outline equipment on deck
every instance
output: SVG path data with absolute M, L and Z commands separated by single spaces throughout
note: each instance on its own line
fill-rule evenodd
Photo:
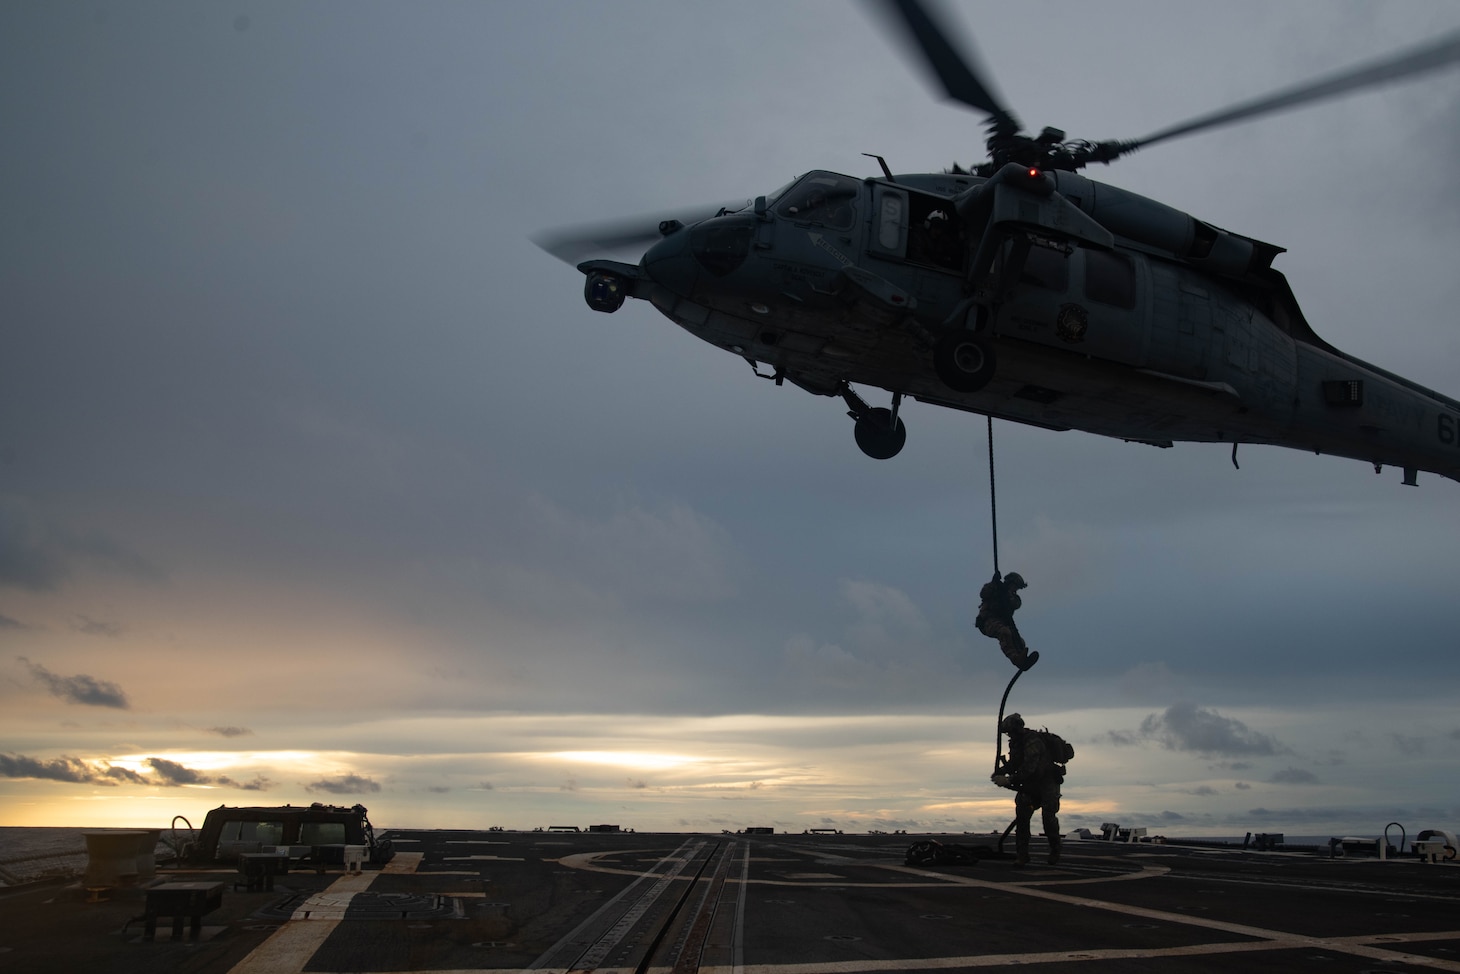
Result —
M 348 808 L 315 803 L 308 806 L 236 807 L 220 806 L 208 812 L 197 839 L 184 844 L 180 852 L 180 860 L 192 864 L 237 862 L 241 854 L 286 850 L 293 859 L 307 857 L 316 863 L 344 864 L 346 846 L 364 846 L 370 862 L 377 865 L 390 861 L 394 853 L 390 839 L 376 837 L 363 805 L 357 804 Z

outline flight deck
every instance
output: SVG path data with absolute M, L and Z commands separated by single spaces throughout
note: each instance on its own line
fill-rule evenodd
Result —
M 0 972 L 120 974 L 324 974 L 328 972 L 459 972 L 504 970 L 795 974 L 1014 969 L 1035 966 L 1050 972 L 1312 971 L 1327 974 L 1425 969 L 1460 972 L 1460 864 L 1394 859 L 1066 838 L 1058 866 L 1044 865 L 1044 844 L 1036 838 L 1030 866 L 997 857 L 961 865 L 906 865 L 908 847 L 929 836 L 892 835 L 391 830 L 394 858 L 382 867 L 294 867 L 261 881 L 226 866 L 159 871 L 152 887 L 168 886 L 197 916 L 159 919 L 149 940 L 147 888 L 96 890 L 61 881 L 0 890 Z M 989 842 L 989 837 L 933 836 L 947 843 Z M 206 904 L 188 889 L 216 893 L 217 902 Z

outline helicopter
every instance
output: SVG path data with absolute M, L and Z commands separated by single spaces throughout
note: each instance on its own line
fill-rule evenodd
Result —
M 881 5 L 951 99 L 986 116 L 988 161 L 935 173 L 894 174 L 880 155 L 878 175 L 860 178 L 817 169 L 754 199 L 646 219 L 544 233 L 534 242 L 582 272 L 588 308 L 612 314 L 630 298 L 642 300 L 701 340 L 745 359 L 758 377 L 844 402 L 858 447 L 870 458 L 891 459 L 905 446 L 904 398 L 1051 430 L 1074 430 L 1166 448 L 1177 442 L 1232 443 L 1265 444 L 1344 457 L 1402 470 L 1402 484 L 1413 486 L 1421 469 L 1460 482 L 1460 402 L 1345 353 L 1316 335 L 1274 260 L 1285 248 L 1214 226 L 1172 206 L 1082 175 L 1089 163 L 1108 163 L 1163 141 L 1452 65 L 1460 59 L 1460 34 L 1126 141 L 1073 141 L 1055 127 L 1030 136 L 923 0 L 885 0 Z M 648 244 L 637 265 L 588 255 Z M 873 406 L 856 390 L 859 385 L 889 392 L 890 404 Z

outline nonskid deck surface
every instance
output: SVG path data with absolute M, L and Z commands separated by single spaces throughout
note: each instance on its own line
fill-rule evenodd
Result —
M 1067 840 L 1059 866 L 1042 865 L 1044 846 L 1036 840 L 1035 864 L 1020 869 L 1007 859 L 984 859 L 976 865 L 908 867 L 903 856 L 916 836 L 394 831 L 396 858 L 388 867 L 358 875 L 296 871 L 277 878 L 273 891 L 247 891 L 232 871 L 159 873 L 160 881 L 226 882 L 222 907 L 204 917 L 201 937 L 174 942 L 166 919 L 151 943 L 141 938 L 143 896 L 138 890 L 112 890 L 104 903 L 86 903 L 84 890 L 57 884 L 0 894 L 0 971 L 124 974 L 293 974 L 297 972 L 658 971 L 791 974 L 1003 969 L 1035 965 L 1047 971 L 1397 971 L 1405 966 L 1460 972 L 1460 866 L 1162 846 Z

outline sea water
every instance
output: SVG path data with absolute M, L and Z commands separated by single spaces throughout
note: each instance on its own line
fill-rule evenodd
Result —
M 124 829 L 43 827 L 0 827 L 0 886 L 11 886 L 46 878 L 79 876 L 87 866 L 86 832 L 128 831 Z M 167 837 L 167 830 L 163 830 L 163 838 Z

